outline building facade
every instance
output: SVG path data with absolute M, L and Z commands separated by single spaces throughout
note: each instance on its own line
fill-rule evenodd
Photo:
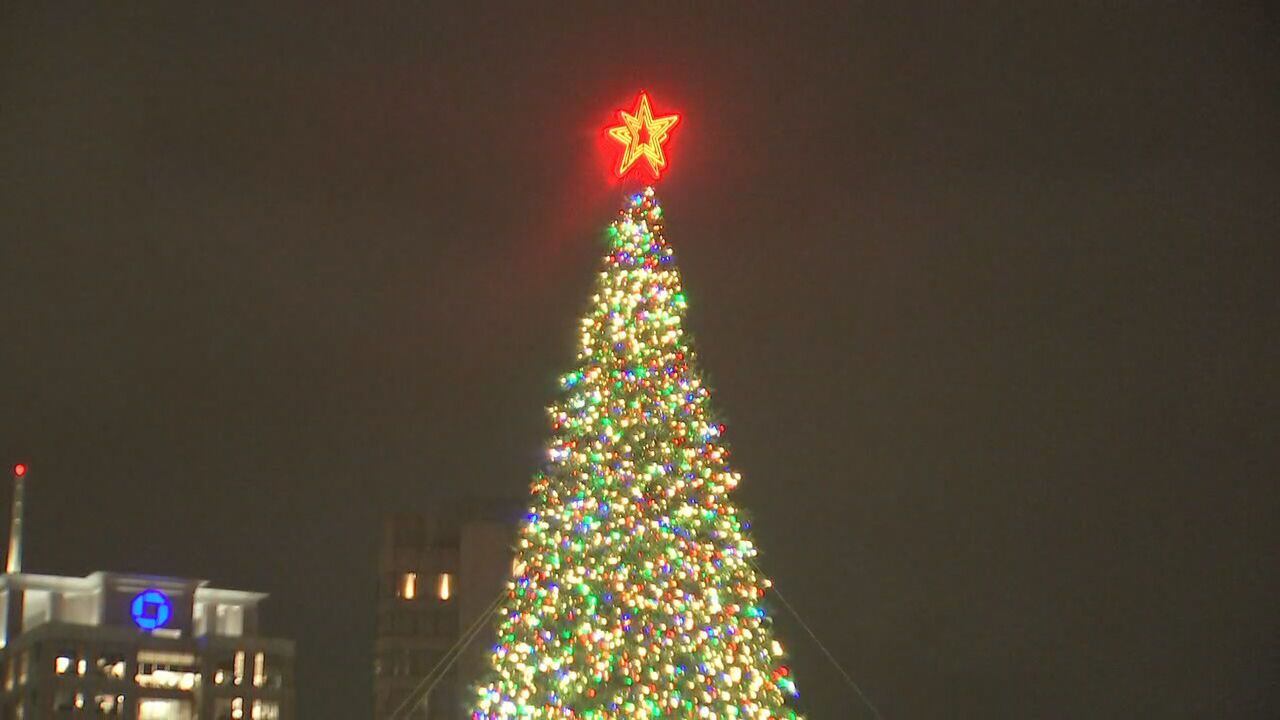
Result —
M 46 718 L 127 718 L 131 720 L 293 720 L 293 642 L 260 635 L 258 606 L 265 594 L 208 587 L 207 581 L 100 572 L 82 578 L 11 572 L 0 577 L 0 691 L 4 720 L 42 720 Z
M 459 505 L 424 513 L 399 513 L 385 521 L 380 543 L 374 672 L 374 720 L 458 720 L 469 717 L 470 690 L 484 669 L 493 642 L 491 606 L 509 580 L 517 520 L 522 510 L 513 504 Z M 463 635 L 477 622 L 482 623 L 476 636 L 461 648 L 461 654 L 447 672 L 442 672 Z

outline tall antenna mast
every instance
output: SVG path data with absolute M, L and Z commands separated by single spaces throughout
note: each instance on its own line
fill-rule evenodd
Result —
M 24 487 L 24 480 L 28 467 L 20 462 L 13 467 L 13 474 L 15 483 L 12 507 L 10 539 L 6 567 L 6 574 L 21 573 L 22 547 L 22 534 Z

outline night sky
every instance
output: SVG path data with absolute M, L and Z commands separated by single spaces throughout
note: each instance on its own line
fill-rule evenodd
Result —
M 74 574 L 106 569 L 210 578 L 217 585 L 268 591 L 265 629 L 297 640 L 300 719 L 345 720 L 370 716 L 374 533 L 382 515 L 465 493 L 522 497 L 550 434 L 542 413 L 570 362 L 607 224 L 622 202 L 599 131 L 645 87 L 659 112 L 681 112 L 660 194 L 690 300 L 690 327 L 744 482 L 736 498 L 752 515 L 763 566 L 888 718 L 1280 717 L 1280 490 L 1274 454 L 1280 435 L 1280 307 L 1275 290 L 1280 220 L 1280 17 L 1252 3 L 1117 3 L 1048 11 L 1039 3 L 902 9 L 894 2 L 809 11 L 703 3 L 696 14 L 645 4 L 570 10 L 557 3 L 489 8 L 299 4 L 7 4 L 0 12 L 0 461 L 29 461 L 27 571 Z M 777 613 L 812 720 L 870 717 L 808 638 Z

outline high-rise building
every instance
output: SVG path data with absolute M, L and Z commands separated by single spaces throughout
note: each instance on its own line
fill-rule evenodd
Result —
M 200 580 L 100 572 L 82 578 L 14 572 L 0 576 L 0 689 L 4 720 L 93 717 L 138 720 L 293 720 L 293 642 L 260 635 L 258 604 L 267 596 L 261 593 L 215 588 Z
M 473 504 L 437 508 L 433 512 L 395 514 L 385 522 L 379 547 L 374 682 L 374 720 L 446 720 L 469 718 L 466 704 L 470 699 L 469 690 L 486 663 L 491 642 L 484 631 L 461 649 L 461 654 L 446 673 L 451 651 L 476 621 L 489 628 L 491 607 L 509 578 L 516 525 L 521 509 L 510 503 Z

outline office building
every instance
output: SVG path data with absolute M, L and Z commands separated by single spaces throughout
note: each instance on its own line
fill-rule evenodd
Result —
M 207 581 L 102 572 L 80 578 L 15 572 L 0 576 L 0 692 L 4 720 L 43 720 L 47 718 L 127 718 L 131 720 L 293 720 L 293 677 L 294 645 L 290 641 L 262 636 L 259 631 L 259 605 L 265 594 L 209 587 Z
M 485 667 L 493 643 L 491 605 L 509 580 L 517 521 L 523 509 L 511 504 L 468 504 L 446 506 L 427 513 L 398 513 L 385 522 L 379 547 L 374 680 L 374 720 L 422 720 L 457 720 L 467 718 L 471 687 Z M 483 626 L 446 673 L 441 671 L 449 664 L 449 651 L 477 620 Z

